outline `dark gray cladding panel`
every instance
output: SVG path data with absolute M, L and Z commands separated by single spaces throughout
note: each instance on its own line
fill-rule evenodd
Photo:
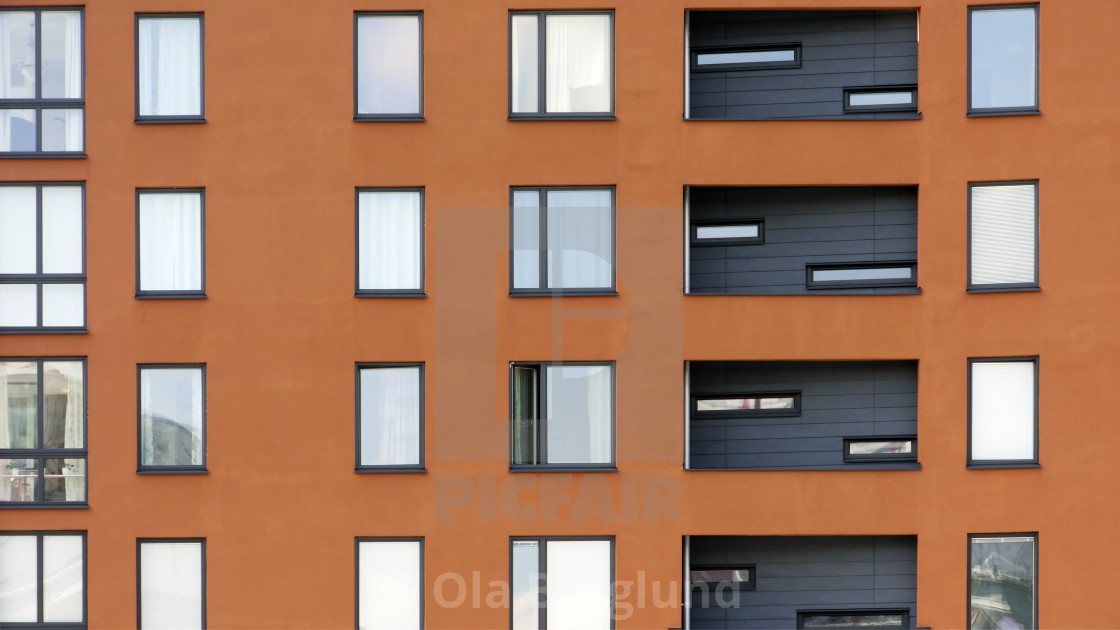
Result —
M 796 630 L 798 610 L 858 608 L 909 610 L 912 627 L 916 619 L 916 573 L 917 541 L 915 536 L 752 537 L 694 536 L 690 538 L 690 565 L 754 565 L 756 569 L 756 590 L 739 592 L 737 606 L 721 607 L 718 601 L 730 602 L 732 594 L 694 591 L 690 619 L 693 630 Z
M 711 220 L 760 219 L 764 222 L 764 243 L 733 245 L 690 245 L 690 294 L 884 294 L 913 292 L 912 288 L 819 289 L 809 290 L 806 286 L 806 264 L 858 263 L 917 260 L 917 186 L 912 186 L 854 187 L 690 187 L 690 219 L 694 224 Z
M 842 88 L 917 84 L 917 15 L 915 11 L 691 11 L 689 42 L 692 48 L 785 44 L 801 43 L 802 49 L 801 68 L 690 72 L 690 117 L 696 119 L 802 119 L 821 118 L 870 119 L 913 118 L 914 112 L 844 113 Z
M 799 391 L 801 395 L 801 413 L 795 416 L 736 418 L 699 418 L 695 411 L 690 411 L 690 467 L 694 469 L 748 468 L 752 469 L 787 468 L 820 469 L 857 468 L 843 461 L 843 438 L 850 437 L 917 435 L 917 361 L 838 362 L 690 362 L 690 392 L 692 396 Z

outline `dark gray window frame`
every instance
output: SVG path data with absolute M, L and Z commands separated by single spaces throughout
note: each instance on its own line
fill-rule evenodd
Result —
M 695 419 L 722 418 L 790 417 L 801 416 L 801 397 L 802 393 L 799 389 L 788 391 L 736 392 L 713 394 L 691 395 L 690 413 Z M 786 410 L 780 409 L 743 409 L 712 411 L 702 411 L 697 408 L 700 400 L 735 398 L 754 398 L 787 397 L 794 397 L 794 408 Z
M 134 35 L 134 77 L 135 115 L 134 124 L 145 124 L 206 123 L 205 114 L 205 53 L 204 12 L 189 12 L 141 13 L 137 12 L 135 16 Z M 200 88 L 200 115 L 141 115 L 140 110 L 139 62 L 140 58 L 139 42 L 140 32 L 140 22 L 144 19 L 197 19 L 199 23 Z
M 82 363 L 83 387 L 83 447 L 78 449 L 49 449 L 45 448 L 25 449 L 0 449 L 0 458 L 11 459 L 37 459 L 39 463 L 36 493 L 41 499 L 34 502 L 22 502 L 16 503 L 0 502 L 0 509 L 68 509 L 72 508 L 89 509 L 89 483 L 90 471 L 88 457 L 88 362 L 86 357 L 71 356 L 47 357 L 0 357 L 0 361 L 36 362 L 37 366 L 37 443 L 42 444 L 45 429 L 44 406 L 43 375 L 45 362 L 75 361 Z M 45 497 L 45 466 L 43 461 L 47 459 L 82 459 L 86 461 L 85 488 L 85 502 L 46 502 Z
M 355 11 L 353 21 L 353 109 L 355 122 L 425 122 L 424 98 L 425 71 L 424 45 L 424 30 L 423 11 Z M 407 17 L 417 17 L 419 24 L 419 100 L 418 105 L 419 111 L 415 114 L 402 114 L 398 113 L 380 114 L 359 113 L 358 85 L 360 69 L 358 52 L 359 32 L 358 24 L 361 17 L 390 17 L 392 16 Z
M 897 85 L 856 86 L 843 88 L 843 108 L 845 113 L 894 112 L 918 112 L 918 86 L 914 84 Z M 855 106 L 851 105 L 851 94 L 891 93 L 896 92 L 911 92 L 911 104 L 895 105 L 861 105 Z
M 917 260 L 903 260 L 901 261 L 878 261 L 863 263 L 831 263 L 806 264 L 806 288 L 812 290 L 871 288 L 917 288 Z M 827 270 L 884 268 L 899 268 L 908 266 L 912 271 L 912 280 L 885 279 L 881 280 L 825 281 L 814 281 L 813 276 L 814 271 Z
M 969 182 L 967 190 L 967 220 L 968 224 L 966 250 L 967 259 L 966 272 L 966 293 L 988 293 L 1009 292 L 1040 291 L 1039 259 L 1039 212 L 1040 208 L 1039 201 L 1039 180 L 1018 180 Z M 1034 251 L 1035 257 L 1034 264 L 1035 282 L 1025 283 L 983 284 L 972 284 L 972 241 L 973 235 L 972 210 L 973 189 L 979 187 L 1016 186 L 1021 185 L 1034 185 Z
M 425 537 L 396 537 L 376 536 L 374 537 L 355 537 L 354 556 L 354 598 L 355 606 L 354 611 L 355 629 L 359 629 L 360 601 L 360 544 L 366 542 L 372 543 L 383 542 L 418 542 L 420 555 L 419 560 L 419 574 L 420 578 L 418 587 L 420 595 L 420 629 L 425 627 Z
M 0 152 L 0 158 L 86 158 L 87 129 L 85 107 L 86 49 L 85 6 L 37 6 L 23 7 L 15 6 L 1 8 L 1 12 L 34 12 L 36 16 L 35 20 L 36 42 L 36 91 L 40 94 L 42 89 L 41 72 L 42 49 L 41 22 L 40 16 L 43 12 L 56 11 L 70 12 L 77 11 L 80 16 L 80 27 L 82 42 L 82 67 L 81 71 L 82 97 L 77 99 L 56 98 L 10 99 L 0 99 L 0 109 L 32 109 L 36 111 L 36 152 Z M 43 111 L 50 109 L 79 109 L 83 110 L 82 139 L 82 151 L 42 151 Z
M 203 630 L 207 629 L 207 567 L 206 538 L 189 537 L 187 538 L 136 538 L 136 601 L 137 629 L 142 630 L 142 601 L 141 590 L 142 586 L 141 573 L 141 548 L 144 543 L 201 543 L 201 617 Z
M 34 182 L 1 182 L 0 187 L 36 187 L 36 223 L 37 227 L 36 260 L 37 274 L 0 274 L 0 284 L 35 284 L 37 288 L 37 327 L 0 327 L 0 334 L 21 334 L 25 333 L 44 334 L 59 334 L 88 333 L 88 299 L 87 288 L 86 195 L 86 186 L 84 181 L 63 181 L 53 182 L 38 181 Z M 59 187 L 80 186 L 82 199 L 81 218 L 82 250 L 81 254 L 82 270 L 81 274 L 46 274 L 42 272 L 43 258 L 43 204 L 42 197 L 43 187 Z M 42 284 L 76 284 L 83 284 L 83 327 L 46 327 L 42 326 L 43 316 L 43 295 Z
M 153 363 L 149 364 L 137 364 L 137 474 L 208 474 L 207 461 L 207 372 L 205 363 Z M 202 464 L 197 466 L 193 465 L 171 466 L 144 465 L 142 458 L 143 437 L 142 424 L 141 380 L 143 371 L 147 370 L 170 369 L 189 369 L 196 368 L 201 370 L 202 387 Z
M 507 52 L 507 102 L 508 120 L 514 121 L 519 120 L 616 120 L 615 78 L 616 74 L 615 35 L 615 17 L 613 9 L 591 9 L 589 10 L 509 10 L 507 21 L 508 45 Z M 609 15 L 611 44 L 610 49 L 610 108 L 608 112 L 591 112 L 587 113 L 573 112 L 549 113 L 545 111 L 547 106 L 546 83 L 546 19 L 548 15 Z M 537 57 L 538 61 L 537 98 L 538 112 L 513 112 L 513 77 L 512 62 L 513 56 L 512 19 L 518 15 L 535 15 L 538 21 Z
M 692 47 L 689 52 L 689 72 L 717 72 L 763 70 L 788 69 L 802 68 L 802 42 L 787 42 L 785 43 L 744 45 L 738 46 L 710 46 Z M 740 62 L 730 63 L 700 65 L 698 57 L 703 54 L 727 53 L 772 52 L 791 49 L 794 53 L 794 61 L 751 62 L 747 63 Z
M 355 473 L 426 473 L 426 439 L 425 418 L 426 410 L 425 399 L 426 395 L 425 378 L 425 362 L 357 362 L 355 366 Z M 362 441 L 361 436 L 362 424 L 361 401 L 361 374 L 363 369 L 380 369 L 382 368 L 417 368 L 419 372 L 419 463 L 414 465 L 363 465 L 361 461 Z
M 690 221 L 689 232 L 689 243 L 690 247 L 740 245 L 760 245 L 765 244 L 765 221 L 761 218 L 756 219 L 707 219 Z M 698 228 L 703 227 L 726 226 L 746 226 L 749 225 L 758 226 L 758 236 L 752 237 L 712 238 L 702 239 L 698 237 Z
M 206 201 L 205 188 L 199 187 L 189 187 L 185 188 L 137 188 L 135 195 L 135 299 L 206 299 L 206 238 Z M 155 291 L 141 291 L 140 276 L 141 263 L 140 256 L 140 199 L 143 194 L 181 194 L 183 193 L 200 193 L 200 274 L 201 286 L 199 290 Z
M 967 423 L 966 468 L 973 469 L 1030 468 L 1040 468 L 1039 449 L 1039 356 L 991 357 L 969 358 L 967 373 Z M 1004 363 L 1007 362 L 1029 362 L 1034 364 L 1034 458 L 1025 460 L 973 460 L 972 455 L 973 429 L 972 425 L 973 379 L 973 364 L 978 363 Z
M 1009 532 L 987 533 L 967 533 L 966 554 L 967 559 L 966 570 L 966 587 L 967 591 L 966 602 L 966 627 L 970 627 L 971 619 L 971 588 L 972 544 L 974 539 L 979 538 L 1008 537 L 1030 537 L 1034 539 L 1034 578 L 1033 582 L 1034 598 L 1033 614 L 1035 625 L 1031 630 L 1037 630 L 1038 626 L 1039 606 L 1039 531 L 1032 532 Z
M 1021 3 L 1015 4 L 976 5 L 967 7 L 968 15 L 967 21 L 968 39 L 966 63 L 967 67 L 967 82 L 966 86 L 967 104 L 967 117 L 976 117 L 1022 115 L 1040 115 L 1040 37 L 1040 3 Z M 1035 15 L 1035 101 L 1033 106 L 997 108 L 975 108 L 972 103 L 972 59 L 973 47 L 972 16 L 975 11 L 1019 9 L 1033 8 Z
M 845 462 L 860 463 L 889 462 L 918 462 L 918 440 L 916 435 L 884 435 L 856 436 L 843 438 L 843 458 Z M 851 443 L 870 442 L 879 442 L 881 441 L 907 441 L 912 443 L 912 452 L 908 454 L 885 454 L 855 455 L 850 452 Z
M 509 414 L 508 431 L 510 472 L 617 472 L 617 408 L 616 361 L 567 361 L 555 362 L 515 361 L 509 363 L 509 389 L 508 394 Z M 609 366 L 611 371 L 611 457 L 608 463 L 579 464 L 565 463 L 552 464 L 547 463 L 547 420 L 543 411 L 548 395 L 545 371 L 547 367 L 600 367 Z M 537 369 L 538 405 L 538 451 L 545 462 L 540 464 L 515 464 L 515 437 L 513 413 L 514 405 L 514 367 L 528 367 Z
M 850 609 L 804 610 L 797 610 L 797 630 L 804 630 L 807 617 L 823 615 L 902 615 L 902 620 L 901 630 L 908 630 L 913 627 L 910 617 L 910 611 L 906 609 L 889 608 L 881 609 L 862 607 Z M 858 630 L 866 626 L 851 626 L 852 630 Z M 832 626 L 829 628 L 846 628 L 843 626 Z M 891 630 L 892 627 L 882 626 L 887 630 Z
M 424 187 L 356 187 L 355 192 L 354 210 L 355 214 L 354 232 L 355 236 L 354 262 L 355 297 L 366 298 L 426 298 L 426 268 L 425 264 L 426 254 L 426 195 Z M 412 290 L 388 289 L 360 289 L 360 272 L 359 263 L 362 244 L 359 230 L 360 218 L 360 195 L 366 192 L 418 192 L 420 196 L 420 226 L 419 243 L 420 255 L 419 260 L 420 288 Z
M 689 589 L 694 590 L 701 587 L 695 585 L 704 584 L 713 589 L 728 588 L 738 592 L 757 590 L 757 579 L 756 564 L 704 564 L 694 565 L 689 563 Z M 710 571 L 713 570 L 747 570 L 749 579 L 745 582 L 701 582 L 692 580 L 692 573 L 696 571 Z
M 509 188 L 509 297 L 600 296 L 617 296 L 617 191 L 614 185 L 593 186 L 518 186 Z M 598 191 L 609 190 L 611 197 L 611 287 L 593 288 L 547 288 L 549 284 L 548 271 L 548 214 L 547 195 L 549 191 Z M 538 213 L 538 279 L 539 289 L 522 289 L 514 288 L 515 265 L 514 254 L 515 215 L 514 196 L 516 192 L 534 192 L 539 192 Z
M 87 530 L 0 530 L 0 536 L 35 536 L 37 541 L 36 545 L 37 577 L 37 618 L 41 620 L 44 615 L 44 574 L 43 567 L 44 563 L 43 554 L 44 545 L 43 540 L 44 536 L 80 536 L 82 541 L 82 621 L 78 623 L 60 622 L 6 622 L 3 626 L 7 630 L 38 629 L 81 630 L 88 627 L 88 536 Z
M 574 542 L 578 541 L 595 542 L 606 541 L 610 543 L 610 584 L 614 586 L 616 579 L 616 543 L 615 536 L 512 536 L 509 538 L 508 555 L 509 585 L 514 583 L 514 557 L 513 550 L 515 542 L 524 541 L 533 541 L 538 543 L 538 572 L 543 578 L 538 582 L 539 630 L 547 630 L 547 543 L 554 541 L 565 541 Z M 611 602 L 610 629 L 614 630 L 616 626 L 615 612 L 616 604 L 616 591 L 612 587 L 610 595 Z M 509 628 L 514 628 L 513 609 L 512 602 L 509 608 Z

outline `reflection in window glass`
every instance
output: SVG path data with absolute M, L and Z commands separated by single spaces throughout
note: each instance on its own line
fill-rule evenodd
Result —
M 973 8 L 971 12 L 971 109 L 1023 108 L 1028 109 L 1038 108 L 1036 87 L 1037 63 L 1036 28 L 1037 8 L 1032 6 L 1008 8 L 993 7 Z
M 360 379 L 359 403 L 360 407 L 360 466 L 420 466 L 422 445 L 420 439 L 422 418 L 420 389 L 422 371 L 420 366 L 403 366 L 399 367 L 363 367 L 359 369 Z
M 793 410 L 797 408 L 797 397 L 792 395 L 785 396 L 759 396 L 711 399 L 697 399 L 697 411 L 725 411 L 748 410 Z
M 519 465 L 559 464 L 610 464 L 613 460 L 613 365 L 551 365 L 529 364 L 511 366 L 512 376 L 511 416 L 513 448 L 512 463 Z M 543 401 L 539 400 L 541 389 L 545 392 Z
M 606 13 L 514 13 L 511 17 L 510 68 L 511 112 L 523 114 L 609 114 L 612 107 L 611 15 Z M 540 55 L 544 56 L 544 76 L 540 77 Z M 544 19 L 544 42 L 540 38 L 540 21 Z M 539 97 L 543 88 L 544 102 Z
M 792 62 L 796 61 L 796 49 L 785 49 L 783 50 L 749 51 L 718 53 L 701 53 L 697 55 L 697 65 L 703 66 L 708 65 L 764 63 Z
M 204 421 L 204 375 L 202 366 L 184 366 L 180 367 L 142 367 L 140 371 L 141 439 L 141 467 L 201 467 L 205 464 Z
M 611 290 L 614 282 L 613 258 L 614 246 L 613 222 L 614 190 L 601 188 L 597 189 L 556 188 L 552 189 L 522 189 L 513 191 L 511 264 L 513 268 L 512 291 L 540 289 L 553 290 Z M 546 255 L 542 261 L 540 231 L 543 226 Z M 544 207 L 542 227 L 541 203 Z
M 1037 578 L 1035 562 L 1037 556 L 1035 536 L 1014 536 L 1002 537 L 970 536 L 970 629 L 975 630 L 1034 629 L 1036 625 L 1035 617 Z

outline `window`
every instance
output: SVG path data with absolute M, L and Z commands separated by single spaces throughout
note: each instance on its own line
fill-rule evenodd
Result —
M 144 630 L 167 629 L 181 630 L 202 629 L 206 627 L 205 538 L 139 538 L 137 542 L 137 555 L 138 627 Z
M 86 628 L 86 532 L 62 531 L 20 532 L 0 532 L 0 626 Z
M 586 630 L 606 630 L 613 627 L 614 538 L 511 538 L 511 626 L 512 630 L 545 630 L 549 628 L 578 628 Z
M 868 610 L 808 611 L 798 611 L 797 628 L 801 630 L 808 630 L 818 628 L 824 628 L 836 630 L 853 630 L 863 628 L 878 630 L 907 630 L 911 627 L 908 610 Z
M 969 273 L 968 290 L 973 291 L 998 291 L 1030 289 L 1039 287 L 1038 270 L 1038 181 L 1018 182 L 972 183 L 969 187 Z
M 1037 113 L 1039 107 L 1038 88 L 1038 4 L 969 7 L 969 114 L 983 114 Z
M 205 365 L 166 364 L 162 365 L 145 364 L 138 366 L 139 443 L 138 472 L 206 472 L 205 395 Z
M 137 191 L 137 298 L 192 297 L 205 298 L 204 225 L 204 192 L 200 189 L 146 189 Z
M 998 466 L 1038 465 L 1038 443 L 1037 434 L 1038 420 L 1037 393 L 1038 357 L 1001 359 L 969 359 L 969 465 L 977 467 Z
M 84 146 L 83 37 L 83 12 L 81 8 L 52 8 L 0 10 L 0 156 L 20 157 L 46 154 L 83 157 Z
M 422 13 L 355 13 L 355 120 L 420 120 L 423 115 Z
M 597 468 L 614 467 L 614 388 L 613 363 L 566 363 L 562 364 L 516 363 L 511 365 L 511 468 L 538 468 L 543 466 Z
M 423 471 L 424 467 L 423 392 L 423 364 L 357 364 L 357 470 Z
M 691 52 L 693 72 L 755 70 L 770 70 L 784 68 L 801 68 L 801 44 L 789 44 L 787 45 L 742 46 L 723 48 L 693 48 Z
M 973 630 L 984 630 L 1000 628 L 1018 628 L 1030 630 L 1037 628 L 1038 603 L 1037 594 L 1037 568 L 1038 562 L 1037 533 L 1019 534 L 981 534 L 968 536 L 970 565 L 969 586 L 969 612 L 968 627 Z
M 86 457 L 86 397 L 85 360 L 56 358 L 32 359 L 0 359 L 0 440 L 0 501 L 1 506 L 36 505 L 67 506 L 85 506 L 87 501 Z
M 850 87 L 844 89 L 844 108 L 846 112 L 917 111 L 917 85 L 901 86 Z
M 753 417 L 795 415 L 800 415 L 801 399 L 800 391 L 799 392 L 714 396 L 699 396 L 694 398 L 694 410 L 706 417 L 721 415 L 740 417 Z
M 613 82 L 613 11 L 510 12 L 510 118 L 574 117 L 611 118 L 614 107 Z
M 696 246 L 717 245 L 760 244 L 764 242 L 764 224 L 762 220 L 754 220 L 752 221 L 713 221 L 695 222 L 691 225 L 692 230 L 691 245 Z
M 901 262 L 841 264 L 833 265 L 806 265 L 807 289 L 848 288 L 901 287 L 913 287 L 917 286 L 916 273 L 916 261 L 902 261 Z
M 889 436 L 877 436 L 873 437 L 844 438 L 844 461 L 849 462 L 882 461 L 917 461 L 917 451 L 916 438 L 912 436 L 893 437 Z
M 614 188 L 520 188 L 512 190 L 511 215 L 511 293 L 524 294 L 580 293 L 601 294 L 614 292 Z
M 362 630 L 419 630 L 424 627 L 424 609 L 423 605 L 424 575 L 423 538 L 357 538 L 355 558 L 356 566 L 356 627 Z
M 203 16 L 199 14 L 136 14 L 136 100 L 137 122 L 204 122 L 204 94 Z
M 423 189 L 357 189 L 356 248 L 357 253 L 356 296 L 423 296 L 424 286 L 423 244 L 424 240 L 424 200 Z
M 689 568 L 690 588 L 694 590 L 700 590 L 706 593 L 717 591 L 721 589 L 748 590 L 755 590 L 755 565 L 691 565 Z M 698 599 L 694 594 L 694 601 Z
M 0 332 L 85 332 L 85 273 L 84 186 L 80 184 L 0 184 Z

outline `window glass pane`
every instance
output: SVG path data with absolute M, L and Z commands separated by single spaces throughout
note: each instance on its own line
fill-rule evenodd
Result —
M 611 600 L 612 589 L 611 578 L 611 543 L 607 541 L 549 541 L 546 546 L 547 588 L 546 626 L 550 630 L 608 630 L 611 626 L 612 607 Z
M 972 460 L 1032 460 L 1035 456 L 1034 446 L 1035 404 L 1035 363 L 1028 361 L 1012 362 L 973 362 L 972 367 Z
M 63 459 L 59 458 L 48 458 L 44 460 L 45 494 L 45 501 L 52 502 L 86 502 L 86 460 L 82 458 Z
M 718 583 L 748 583 L 750 580 L 750 569 L 706 569 L 702 570 L 692 570 L 690 578 L 692 582 Z
M 139 202 L 140 258 L 140 291 L 202 291 L 202 196 L 199 192 L 180 193 L 140 193 Z
M 84 302 L 85 284 L 53 284 L 49 283 L 43 285 L 43 327 L 77 327 L 84 326 Z
M 534 367 L 513 367 L 513 399 L 514 445 L 513 464 L 541 464 L 539 453 L 539 369 Z
M 511 81 L 512 112 L 539 112 L 538 97 L 538 62 L 538 17 L 534 15 L 514 15 L 511 19 Z
M 82 273 L 83 246 L 82 241 L 82 189 L 78 186 L 43 186 L 42 191 L 43 213 L 43 273 L 57 273 L 78 274 Z M 0 207 L 4 200 L 0 197 Z
M 0 536 L 0 622 L 36 622 L 38 614 L 37 609 L 38 592 L 37 553 L 37 540 L 35 536 L 21 535 L 17 536 Z
M 895 440 L 893 441 L 854 441 L 849 443 L 849 454 L 858 456 L 909 454 L 913 452 L 913 442 L 909 440 Z
M 372 541 L 359 543 L 358 572 L 358 627 L 363 630 L 407 630 L 420 628 L 422 586 L 421 581 L 421 543 L 417 541 Z
M 42 98 L 82 98 L 82 60 L 83 52 L 80 13 L 76 11 L 43 11 L 41 15 L 42 23 Z
M 84 113 L 82 109 L 42 109 L 43 136 L 42 141 L 42 151 L 70 152 L 83 150 L 83 133 Z
M 81 622 L 83 618 L 84 587 L 83 582 L 83 540 L 81 536 L 71 535 L 48 535 L 43 537 L 43 576 L 44 622 Z
M 362 16 L 358 18 L 358 114 L 420 114 L 420 16 L 387 16 Z
M 903 620 L 903 615 L 899 613 L 871 614 L 857 613 L 859 614 L 826 614 L 802 615 L 802 628 L 872 628 L 877 629 L 902 628 Z
M 747 225 L 698 226 L 696 229 L 696 238 L 700 240 L 709 239 L 750 238 L 757 238 L 759 235 L 759 225 L 755 224 L 749 224 Z
M 0 284 L 0 327 L 35 327 L 37 323 L 37 297 L 38 287 L 34 284 Z
M 972 27 L 971 38 L 972 108 L 985 108 L 1036 107 L 1036 10 L 1032 7 L 1023 8 L 975 10 L 971 12 Z
M 612 260 L 613 243 L 612 222 L 612 193 L 608 190 L 553 190 L 547 192 L 548 218 L 548 275 L 551 288 L 611 288 L 613 279 Z
M 35 362 L 0 362 L 0 448 L 31 449 L 38 448 L 37 440 L 38 368 Z M 4 295 L 0 291 L 0 304 Z
M 879 267 L 865 268 L 853 267 L 840 269 L 816 269 L 812 270 L 814 282 L 841 282 L 867 280 L 876 280 L 911 279 L 913 270 L 909 267 Z
M 201 82 L 201 17 L 154 18 L 147 17 L 139 19 L 138 32 L 138 81 L 140 116 L 197 116 L 202 114 Z
M 421 265 L 422 248 L 421 237 L 422 216 L 420 191 L 361 191 L 359 197 L 358 236 L 359 240 L 358 263 L 358 289 L 373 290 L 418 290 L 422 288 Z
M 791 410 L 796 409 L 796 396 L 772 396 L 762 397 L 757 396 L 751 397 L 712 399 L 697 399 L 697 411 L 770 410 Z
M 539 229 L 540 217 L 539 213 L 540 193 L 536 191 L 514 191 L 513 196 L 514 207 L 513 212 L 514 247 L 513 266 L 513 287 L 521 289 L 540 289 L 540 238 Z
M 539 565 L 539 543 L 535 541 L 513 541 L 512 546 L 513 563 L 512 590 L 512 621 L 513 630 L 539 630 L 539 606 L 541 591 L 541 580 Z
M 0 151 L 7 152 L 36 152 L 37 140 L 37 115 L 35 110 L 29 109 L 0 109 Z
M 39 463 L 38 459 L 0 459 L 0 502 L 32 502 L 37 501 L 38 474 Z M 2 592 L 2 584 L 0 584 L 0 592 Z
M 988 538 L 972 538 L 970 546 L 970 627 L 975 630 L 1014 628 L 1037 628 L 1034 616 L 1036 592 L 1035 537 Z
M 610 366 L 547 366 L 547 461 L 551 464 L 610 464 L 613 455 L 612 438 L 612 378 Z
M 37 233 L 36 188 L 26 186 L 0 186 L 0 274 L 33 274 L 37 272 L 36 255 Z
M 47 361 L 43 365 L 44 421 L 44 448 L 82 448 L 84 444 L 84 419 L 85 415 L 84 392 L 84 373 L 82 361 Z
M 1031 184 L 1011 185 L 974 186 L 971 190 L 971 283 L 975 285 L 996 284 L 1033 284 L 1036 280 L 1036 209 L 1035 186 Z
M 793 48 L 784 50 L 751 51 L 720 53 L 705 53 L 697 55 L 697 65 L 737 64 L 744 63 L 761 63 L 792 62 L 796 61 L 796 52 Z
M 0 11 L 0 60 L 4 60 L 0 65 L 0 98 L 15 99 L 36 99 L 35 79 L 36 75 L 36 52 L 34 23 L 35 13 L 28 11 Z M 0 139 L 4 132 L 0 129 Z
M 849 104 L 854 107 L 869 106 L 900 105 L 908 105 L 912 103 L 913 99 L 913 93 L 909 91 L 901 91 L 897 92 L 868 92 L 864 93 L 854 92 L 849 95 Z
M 200 367 L 178 368 L 142 368 L 140 374 L 141 418 L 141 464 L 147 466 L 203 466 L 203 425 L 204 411 L 203 372 Z
M 547 111 L 551 113 L 566 113 L 610 112 L 611 107 L 611 38 L 610 17 L 606 15 L 574 15 L 554 14 L 546 16 L 546 91 Z
M 361 437 L 361 466 L 387 465 L 420 465 L 420 367 L 402 367 L 397 368 L 365 368 L 360 371 Z
M 203 547 L 201 542 L 145 542 L 140 545 L 140 625 L 146 630 L 180 630 L 201 629 L 203 625 L 202 605 L 203 599 L 202 583 L 203 577 Z

